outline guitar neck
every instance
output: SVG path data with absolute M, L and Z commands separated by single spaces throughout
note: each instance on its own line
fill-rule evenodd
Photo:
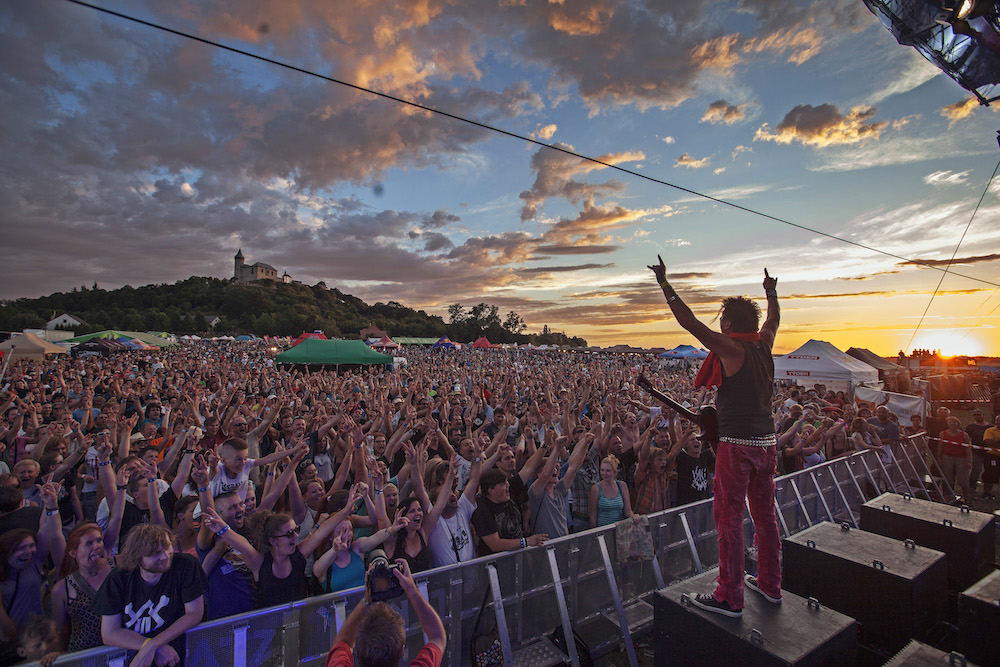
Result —
M 696 423 L 699 423 L 699 416 L 689 409 L 685 407 L 669 396 L 653 387 L 647 380 L 643 385 L 652 396 L 658 400 L 668 405 L 676 411 L 683 417 Z

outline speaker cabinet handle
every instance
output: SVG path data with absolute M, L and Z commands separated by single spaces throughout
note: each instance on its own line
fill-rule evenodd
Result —
M 971 513 L 971 508 L 967 505 L 962 505 L 960 509 L 960 513 L 964 514 L 968 514 Z
M 840 524 L 842 532 L 848 532 L 852 529 L 849 523 L 845 521 Z
M 952 667 L 966 667 L 967 663 L 967 660 L 963 654 L 956 652 L 951 652 L 949 655 L 949 665 Z
M 892 511 L 892 507 L 887 504 L 884 504 L 882 507 L 883 511 L 890 512 Z
M 914 540 L 909 538 L 908 538 L 903 541 L 903 543 L 905 548 L 916 550 L 916 544 Z
M 880 570 L 884 570 L 884 563 L 881 561 L 876 559 L 872 563 L 872 567 L 875 569 Z
M 810 597 L 807 601 L 807 609 L 812 609 L 818 611 L 822 608 L 818 600 L 814 597 Z
M 947 518 L 942 520 L 942 525 L 946 527 L 951 527 L 953 526 L 953 522 L 949 519 L 948 520 Z
M 815 549 L 816 545 L 815 541 L 811 539 L 807 539 L 806 543 L 806 547 Z
M 764 645 L 764 636 L 762 632 L 755 628 L 750 630 L 749 636 L 750 642 L 757 645 L 762 646 Z
M 902 494 L 902 498 L 907 501 L 912 500 L 913 495 L 909 494 L 911 493 L 905 492 Z

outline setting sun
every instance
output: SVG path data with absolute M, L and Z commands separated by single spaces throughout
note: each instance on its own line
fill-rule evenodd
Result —
M 962 338 L 962 334 L 954 334 L 950 332 L 934 332 L 923 335 L 918 334 L 914 342 L 914 347 L 931 350 L 938 350 L 942 357 L 967 356 L 977 356 L 983 354 L 983 345 L 972 335 Z

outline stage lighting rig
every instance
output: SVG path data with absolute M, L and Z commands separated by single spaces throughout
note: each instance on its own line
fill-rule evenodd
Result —
M 981 104 L 988 105 L 1000 98 L 1000 4 L 1000 0 L 862 0 L 902 45 L 911 46 L 965 88 L 974 94 Z

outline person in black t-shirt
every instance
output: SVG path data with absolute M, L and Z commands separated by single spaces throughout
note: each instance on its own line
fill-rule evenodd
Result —
M 104 645 L 116 646 L 136 651 L 130 667 L 148 667 L 153 664 L 174 666 L 180 664 L 185 651 L 184 633 L 202 621 L 204 613 L 204 594 L 207 589 L 207 579 L 196 558 L 186 554 L 174 554 L 172 536 L 169 530 L 160 526 L 140 525 L 131 531 L 118 558 L 116 568 L 107 576 L 94 601 L 94 612 L 102 616 L 101 629 Z
M 678 506 L 710 498 L 710 480 L 715 464 L 715 456 L 711 449 L 703 446 L 702 441 L 697 438 L 695 432 L 686 434 L 684 444 L 675 461 L 677 476 L 677 490 Z
M 140 474 L 131 476 L 127 484 L 128 493 L 132 496 L 134 502 L 126 502 L 124 505 L 119 542 L 120 545 L 124 545 L 130 532 L 138 525 L 153 523 L 167 528 L 166 517 L 173 515 L 173 506 L 177 498 L 176 492 L 173 486 L 167 488 L 161 496 L 157 497 L 157 491 L 155 474 L 150 466 L 141 463 Z
M 500 470 L 492 469 L 483 473 L 480 483 L 481 496 L 477 508 L 470 519 L 478 537 L 477 556 L 484 556 L 503 551 L 510 551 L 527 546 L 538 546 L 548 539 L 547 535 L 538 534 L 525 538 L 523 528 L 522 515 L 516 502 L 511 500 L 510 485 L 506 473 Z

